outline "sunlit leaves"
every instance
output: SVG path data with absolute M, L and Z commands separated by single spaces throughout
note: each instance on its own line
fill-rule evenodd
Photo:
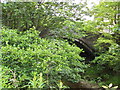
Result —
M 49 39 L 43 39 L 39 38 L 36 31 L 32 28 L 30 30 L 20 33 L 19 31 L 10 29 L 4 29 L 3 27 L 2 33 L 3 37 L 2 42 L 2 62 L 1 60 L 2 64 L 3 65 L 16 72 L 16 76 L 19 76 L 19 78 L 14 78 L 20 82 L 19 84 L 16 84 L 20 87 L 27 87 L 26 86 L 37 88 L 46 86 L 47 87 L 46 81 L 51 85 L 56 86 L 51 83 L 55 83 L 59 81 L 57 80 L 61 80 L 61 77 L 65 76 L 66 79 L 70 79 L 72 81 L 77 81 L 77 82 L 81 79 L 81 75 L 78 75 L 79 72 L 84 73 L 84 68 L 85 70 L 86 66 L 83 61 L 84 61 L 84 58 L 80 57 L 79 54 L 82 50 L 77 47 L 69 45 L 68 42 L 62 41 L 63 40 Z M 26 83 L 26 84 L 23 84 L 24 81 L 25 83 L 26 78 L 28 80 Z M 41 78 L 45 78 L 43 82 Z M 38 74 L 33 74 L 31 74 L 35 72 Z M 40 74 L 41 75 L 42 72 L 42 76 L 41 76 L 37 75 Z M 14 38 L 13 35 L 10 35 L 14 33 Z M 74 78 L 72 77 L 74 74 Z M 5 81 L 9 83 L 7 80 Z M 7 45 L 6 43 L 7 41 Z
M 66 2 L 43 2 L 45 3 L 39 2 L 25 2 L 27 3 L 21 2 L 14 2 L 16 3 L 10 2 L 6 2 L 8 3 L 3 3 L 3 24 L 10 27 L 11 28 L 16 29 L 16 28 L 20 30 L 20 31 L 24 31 L 34 26 L 38 31 L 44 31 L 44 29 L 50 29 L 49 35 L 57 36 L 57 37 L 61 36 L 71 38 L 69 37 L 76 38 L 81 38 L 79 37 L 82 31 L 82 23 L 78 23 L 81 25 L 77 26 L 75 25 L 76 23 L 74 21 L 76 20 L 80 21 L 82 20 L 82 16 L 86 14 L 88 12 L 82 8 L 85 8 L 86 6 L 86 4 L 85 3 L 75 4 L 70 4 Z M 69 27 L 68 22 L 65 26 L 65 23 L 63 23 L 67 21 L 68 21 L 72 23 L 73 21 L 75 26 L 70 27 L 72 26 Z M 66 25 L 69 29 L 63 29 Z M 63 34 L 60 33 L 65 33 L 65 35 Z M 71 31 L 68 30 L 72 29 L 71 30 Z

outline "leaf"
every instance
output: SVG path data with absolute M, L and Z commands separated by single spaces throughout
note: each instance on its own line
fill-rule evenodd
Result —
M 113 86 L 115 87 L 111 87 L 114 88 L 118 88 L 118 86 Z
M 106 86 L 101 86 L 104 88 L 109 88 Z
M 110 83 L 108 87 L 111 88 L 112 87 L 112 83 Z

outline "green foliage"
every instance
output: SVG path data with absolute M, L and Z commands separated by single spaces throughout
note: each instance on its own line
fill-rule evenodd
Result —
M 84 23 L 80 21 L 84 21 L 82 19 L 82 15 L 86 14 L 87 11 L 86 10 L 82 10 L 84 6 L 84 8 L 86 8 L 86 4 L 85 3 L 77 4 L 71 4 L 73 5 L 63 2 L 59 2 L 61 3 L 55 2 L 46 2 L 42 3 L 34 2 L 6 2 L 8 3 L 3 3 L 2 11 L 2 21 L 5 26 L 9 26 L 9 28 L 14 29 L 18 29 L 22 31 L 29 30 L 29 28 L 35 27 L 39 32 L 44 31 L 46 30 L 44 29 L 50 29 L 48 35 L 52 35 L 56 37 L 61 36 L 69 38 L 78 38 L 82 36 L 82 25 Z M 77 18 L 79 22 L 75 22 L 75 21 Z M 63 28 L 66 27 L 68 28 Z
M 104 85 L 108 85 L 109 83 L 113 83 L 114 85 L 118 85 L 120 88 L 120 77 L 119 79 L 120 73 L 120 67 L 119 62 L 120 64 L 120 59 L 119 55 L 120 55 L 119 36 L 120 32 L 119 28 L 120 28 L 118 24 L 119 24 L 119 16 L 117 16 L 118 12 L 118 3 L 116 2 L 102 2 L 98 5 L 93 7 L 93 10 L 91 11 L 95 18 L 94 21 L 89 21 L 85 22 L 85 25 L 87 26 L 84 27 L 88 33 L 98 34 L 97 35 L 99 36 L 97 40 L 93 42 L 96 44 L 94 46 L 96 50 L 96 56 L 94 60 L 90 63 L 90 68 L 87 68 L 86 73 L 86 78 L 90 79 L 90 80 L 98 82 L 98 83 L 100 86 Z
M 120 27 L 118 27 L 118 23 L 119 19 L 117 15 L 118 13 L 118 3 L 116 2 L 101 2 L 99 5 L 94 8 L 93 13 L 95 10 L 96 15 L 94 16 L 97 17 L 95 20 L 100 23 L 102 24 L 100 24 L 103 28 L 102 30 L 101 28 L 102 33 L 100 38 L 98 38 L 98 39 L 95 46 L 98 51 L 98 53 L 97 54 L 101 56 L 95 57 L 97 58 L 93 61 L 97 61 L 98 65 L 102 65 L 102 66 L 104 65 L 106 69 L 111 69 L 116 72 L 119 72 L 120 70 L 118 63 L 120 63 L 119 60 L 120 60 L 119 55 L 120 54 L 119 49 L 120 48 L 119 44 L 117 40 L 119 39 L 119 36 L 118 36 L 120 32 L 118 31 L 120 30 L 115 30 Z M 97 18 L 101 18 L 100 17 L 104 19 L 102 20 L 97 20 Z M 109 22 L 102 21 L 104 20 L 107 19 L 108 21 Z M 107 31 L 109 31 L 107 34 L 106 31 Z M 106 26 L 108 27 L 110 28 L 106 28 Z M 105 31 L 103 29 L 107 30 Z
M 32 80 L 29 81 L 31 82 L 29 82 L 33 88 L 43 88 L 45 85 L 46 81 L 42 80 L 44 79 L 41 72 L 39 75 L 37 72 L 34 72 L 33 74 L 34 76 Z M 37 74 L 38 74 L 38 75 L 37 76 Z
M 119 72 L 120 70 L 120 65 L 117 63 L 120 63 L 120 61 L 118 60 L 120 60 L 119 56 L 120 52 L 119 50 L 120 46 L 112 41 L 112 40 L 105 39 L 103 38 L 104 39 L 100 38 L 99 40 L 98 38 L 98 41 L 96 45 L 98 47 L 99 44 L 99 48 L 100 54 L 99 52 L 100 56 L 99 57 L 95 57 L 97 58 L 93 61 L 97 61 L 97 63 L 101 64 L 99 65 L 104 65 L 108 67 L 106 68 L 109 68 L 110 70 L 110 68 L 114 71 Z
M 80 38 L 84 36 L 86 36 L 86 35 L 83 28 L 83 22 L 77 21 L 78 22 L 73 21 L 75 22 L 67 20 L 63 23 L 64 25 L 64 27 L 60 29 L 56 29 L 56 30 L 50 32 L 54 34 L 55 33 L 54 37 L 57 37 L 64 38 L 62 37 L 66 38 L 66 37 L 71 40 L 74 39 L 72 40 Z
M 117 15 L 118 14 L 119 6 L 119 2 L 100 2 L 100 4 L 94 7 L 92 11 L 92 14 L 94 14 L 96 19 L 98 23 L 98 24 L 106 26 L 110 25 L 114 25 L 117 24 L 119 19 Z M 106 20 L 108 21 L 103 21 Z
M 5 77 L 3 76 L 2 80 L 4 80 L 3 88 L 14 87 L 35 87 L 37 88 L 42 87 L 47 88 L 51 86 L 57 87 L 57 82 L 62 79 L 66 79 L 70 81 L 77 82 L 81 79 L 81 75 L 78 73 L 84 73 L 84 70 L 87 66 L 83 63 L 84 59 L 79 56 L 79 54 L 82 50 L 77 47 L 73 45 L 74 46 L 69 45 L 67 42 L 59 40 L 53 39 L 42 39 L 38 37 L 38 31 L 37 31 L 32 28 L 31 29 L 24 32 L 20 32 L 16 30 L 8 29 L 3 28 L 1 33 L 3 38 L 2 39 L 2 59 L 1 61 L 2 65 L 8 69 L 7 71 L 3 71 Z M 7 76 L 9 77 L 6 78 L 6 75 Z M 3 68 L 3 69 L 4 70 L 6 68 Z
M 3 25 L 8 26 L 8 28 L 1 28 L 3 29 L 1 34 L 3 38 L 2 39 L 2 61 L 1 59 L 2 66 L 0 67 L 2 70 L 1 72 L 2 76 L 0 84 L 3 88 L 35 88 L 65 88 L 62 82 L 62 78 L 64 80 L 71 81 L 75 83 L 79 81 L 84 78 L 90 81 L 97 82 L 100 86 L 107 85 L 111 83 L 120 87 L 120 64 L 119 66 L 120 61 L 119 54 L 120 54 L 119 47 L 120 43 L 119 38 L 120 38 L 119 21 L 118 9 L 119 2 L 102 2 L 98 5 L 93 7 L 91 12 L 88 13 L 86 8 L 86 3 L 74 4 L 70 4 L 63 2 L 58 3 L 56 2 L 43 2 L 45 3 L 37 2 L 29 2 L 24 3 L 18 2 L 8 2 L 1 5 L 3 5 L 2 9 L 3 13 L 2 12 L 3 20 L 2 18 Z M 83 51 L 74 45 L 69 45 L 67 41 L 62 41 L 61 38 L 74 39 L 80 38 L 86 36 L 89 38 L 93 38 L 95 46 L 95 50 L 96 56 L 94 60 L 89 63 L 90 67 L 86 69 L 87 65 L 84 62 L 84 58 L 82 58 L 78 55 Z M 92 21 L 84 21 L 82 16 L 90 13 L 96 18 Z M 38 37 L 40 32 L 50 29 L 47 35 L 50 35 L 46 39 L 42 39 Z

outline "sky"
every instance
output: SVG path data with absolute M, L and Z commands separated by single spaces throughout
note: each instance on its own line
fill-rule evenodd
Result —
M 93 5 L 92 2 L 96 4 L 94 5 L 98 5 L 100 1 L 101 0 L 87 0 L 87 6 L 90 8 L 92 8 Z M 85 16 L 83 17 L 87 20 L 94 20 L 94 16 L 90 17 L 89 16 Z M 80 0 L 75 0 L 76 3 L 80 3 Z
M 90 5 L 91 2 L 93 2 L 97 4 L 99 4 L 99 1 L 101 0 L 87 0 L 88 4 Z M 74 0 L 75 2 L 80 3 L 82 1 L 80 0 Z
M 71 1 L 76 3 L 80 3 L 82 1 L 80 0 L 0 0 L 1 2 L 10 1 L 63 1 L 61 2 L 67 1 L 67 2 Z M 100 0 L 87 0 L 88 3 L 91 8 L 90 2 L 94 2 L 94 3 L 98 4 Z M 83 1 L 84 1 L 85 0 L 83 0 Z

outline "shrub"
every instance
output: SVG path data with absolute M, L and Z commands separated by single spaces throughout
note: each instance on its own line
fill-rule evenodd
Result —
M 104 37 L 104 38 L 102 37 L 98 38 L 98 39 L 95 46 L 97 47 L 98 51 L 98 56 L 96 56 L 96 57 L 92 62 L 92 64 L 90 68 L 88 69 L 87 70 L 87 75 L 90 75 L 91 79 L 95 78 L 93 79 L 97 81 L 98 82 L 102 82 L 99 84 L 106 84 L 106 85 L 110 83 L 113 83 L 114 85 L 118 85 L 119 87 L 120 83 L 120 76 L 119 78 L 120 72 L 120 60 L 119 56 L 120 52 L 119 49 L 120 47 L 114 40 L 110 39 L 111 34 L 110 36 L 110 33 L 108 37 L 110 37 L 108 38 Z
M 50 88 L 51 86 L 54 87 L 58 87 L 57 84 L 60 80 L 65 79 L 69 81 L 71 81 L 78 82 L 81 78 L 82 80 L 80 73 L 84 73 L 84 69 L 87 67 L 84 63 L 84 58 L 80 57 L 79 54 L 82 50 L 77 47 L 73 45 L 69 45 L 68 42 L 60 40 L 52 39 L 43 39 L 38 36 L 38 31 L 37 31 L 32 28 L 31 29 L 24 32 L 18 32 L 20 31 L 4 28 L 2 28 L 2 53 L 2 60 L 1 60 L 3 67 L 3 74 L 4 72 L 2 80 L 4 81 L 3 86 L 4 88 L 13 87 L 23 87 L 36 88 L 43 87 Z M 40 77 L 43 79 L 43 83 L 41 83 L 41 79 L 39 79 Z

